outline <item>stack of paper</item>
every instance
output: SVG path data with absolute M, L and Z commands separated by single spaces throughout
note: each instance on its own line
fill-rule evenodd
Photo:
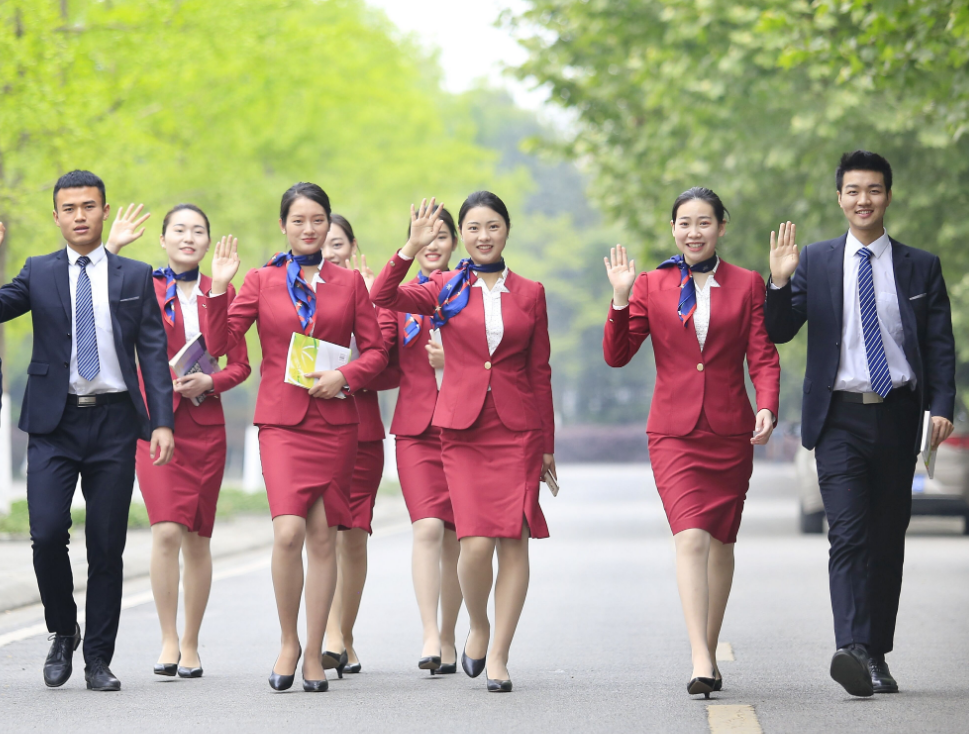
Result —
M 310 389 L 315 383 L 315 378 L 304 377 L 306 374 L 337 369 L 349 363 L 352 349 L 294 332 L 290 344 L 284 382 Z M 345 394 L 341 392 L 336 397 L 345 398 Z

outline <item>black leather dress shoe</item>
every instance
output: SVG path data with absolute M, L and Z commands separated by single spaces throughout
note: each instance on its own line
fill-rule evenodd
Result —
M 71 677 L 73 668 L 72 663 L 73 653 L 81 643 L 81 635 L 79 625 L 77 625 L 74 634 L 66 635 L 55 634 L 48 638 L 53 641 L 44 665 L 43 675 L 45 684 L 49 687 L 60 687 Z
M 869 665 L 870 659 L 867 651 L 862 645 L 849 645 L 838 650 L 832 658 L 830 670 L 831 677 L 842 686 L 850 695 L 862 697 L 871 697 L 874 692 Z
M 879 660 L 870 657 L 868 665 L 873 689 L 875 693 L 897 693 L 899 689 L 896 681 L 891 674 L 887 664 L 883 658 Z
M 85 677 L 88 689 L 96 691 L 120 691 L 122 682 L 113 675 L 108 666 L 104 661 L 96 659 L 87 665 L 85 669 Z

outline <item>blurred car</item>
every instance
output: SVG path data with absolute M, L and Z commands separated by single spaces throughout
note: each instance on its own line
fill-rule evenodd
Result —
M 916 463 L 916 470 L 912 486 L 912 515 L 961 516 L 965 518 L 964 534 L 969 535 L 969 416 L 960 401 L 957 405 L 954 434 L 939 447 L 933 479 L 928 477 L 923 463 L 919 457 Z M 814 451 L 800 446 L 794 458 L 800 502 L 800 529 L 802 533 L 822 533 L 825 519 Z

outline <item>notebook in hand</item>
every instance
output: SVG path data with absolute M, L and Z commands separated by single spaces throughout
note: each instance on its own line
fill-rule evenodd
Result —
M 183 348 L 170 360 L 170 366 L 176 377 L 183 377 L 187 375 L 200 372 L 211 375 L 221 371 L 217 359 L 207 352 L 203 335 L 199 333 L 187 342 Z M 198 406 L 205 400 L 206 394 L 191 398 L 194 405 Z

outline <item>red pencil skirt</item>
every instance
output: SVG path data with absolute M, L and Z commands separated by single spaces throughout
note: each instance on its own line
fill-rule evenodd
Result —
M 302 421 L 294 426 L 259 425 L 259 441 L 262 466 L 272 518 L 282 515 L 295 515 L 306 518 L 310 508 L 318 499 L 323 498 L 328 527 L 350 527 L 349 493 L 357 441 L 357 425 L 331 425 L 311 405 Z
M 353 468 L 349 501 L 351 520 L 348 528 L 363 529 L 372 534 L 373 510 L 378 489 L 382 478 L 384 463 L 384 452 L 383 441 L 358 441 L 356 456 Z
M 753 467 L 753 447 L 750 443 L 750 434 L 724 436 L 713 432 L 702 412 L 697 425 L 687 436 L 648 434 L 649 457 L 656 484 L 674 535 L 686 529 L 703 529 L 723 544 L 735 543 L 740 525 L 743 507 Z
M 415 436 L 396 436 L 397 466 L 402 492 L 412 523 L 421 519 L 434 518 L 442 520 L 448 529 L 455 530 L 453 511 L 442 459 L 441 438 L 441 429 L 430 425 L 422 434 Z
M 226 457 L 226 433 L 223 425 L 202 426 L 196 423 L 189 413 L 195 408 L 188 399 L 182 399 L 175 413 L 174 430 L 177 440 L 173 459 L 166 465 L 154 467 L 150 454 L 150 445 L 148 441 L 139 440 L 136 455 L 136 472 L 151 524 L 162 522 L 176 522 L 205 538 L 212 536 L 218 498 L 224 473 Z
M 467 430 L 441 429 L 442 458 L 454 514 L 457 537 L 521 538 L 523 520 L 527 520 L 530 538 L 548 538 L 549 532 L 538 500 L 543 454 L 541 431 L 511 431 L 501 421 L 489 390 L 480 415 Z

